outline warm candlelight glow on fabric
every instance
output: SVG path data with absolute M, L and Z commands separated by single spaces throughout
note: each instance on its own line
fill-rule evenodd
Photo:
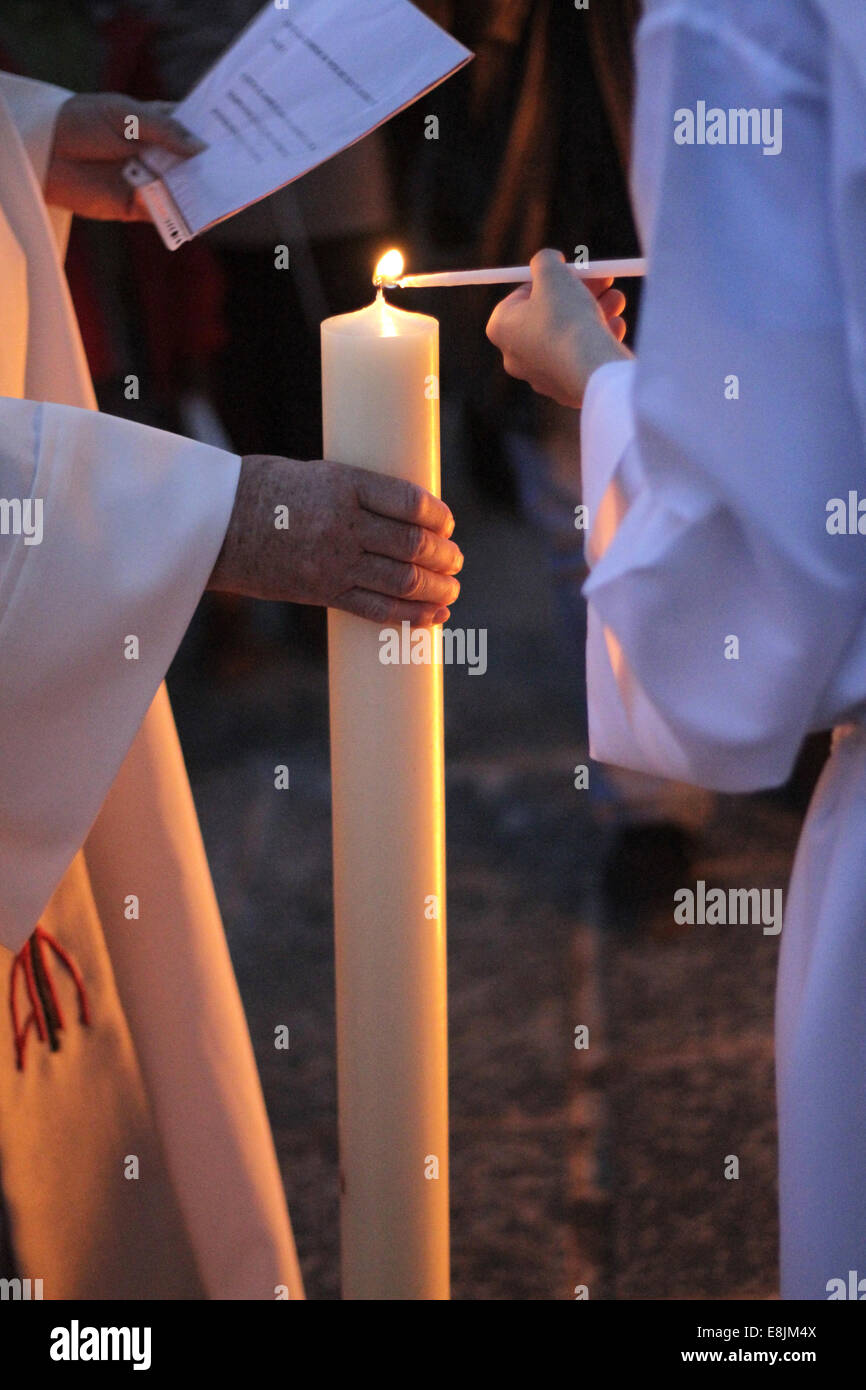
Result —
M 402 277 L 404 266 L 404 258 L 399 250 L 392 248 L 381 257 L 375 268 L 373 282 L 380 290 L 384 285 L 393 285 Z

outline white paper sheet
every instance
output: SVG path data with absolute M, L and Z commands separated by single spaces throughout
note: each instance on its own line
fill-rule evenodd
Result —
M 177 120 L 209 145 L 204 152 L 182 161 L 154 147 L 144 150 L 127 168 L 127 176 L 140 190 L 168 246 L 176 245 L 288 183 L 358 140 L 462 66 L 473 55 L 406 0 L 291 0 L 281 9 L 271 0 L 176 110 Z

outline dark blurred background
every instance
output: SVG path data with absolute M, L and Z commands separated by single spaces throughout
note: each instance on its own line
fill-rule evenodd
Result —
M 589 790 L 575 790 L 575 768 L 588 762 L 583 674 L 583 534 L 573 523 L 579 492 L 579 418 L 507 378 L 482 329 L 498 292 L 467 287 L 414 294 L 411 306 L 441 319 L 444 492 L 455 513 L 466 562 L 454 623 L 488 630 L 488 670 L 483 680 L 446 668 L 454 1298 L 569 1300 L 580 1283 L 599 1299 L 776 1297 L 775 1137 L 773 1117 L 772 1021 L 776 942 L 757 927 L 674 927 L 673 890 L 702 877 L 717 887 L 785 885 L 801 813 L 827 747 L 811 741 L 789 786 L 773 796 L 728 798 L 592 766 Z M 321 452 L 319 321 L 369 301 L 372 267 L 383 250 L 398 244 L 412 270 L 525 262 L 543 244 L 596 257 L 638 254 L 626 183 L 633 86 L 631 47 L 638 0 L 597 0 L 583 12 L 566 0 L 430 0 L 421 7 L 476 52 L 475 62 L 358 146 L 173 254 L 150 227 L 74 223 L 67 266 L 101 408 L 245 452 L 315 457 Z M 263 1079 L 310 1298 L 338 1298 L 338 1224 L 325 627 L 322 612 L 205 596 L 168 681 Z M 260 6 L 247 0 L 3 0 L 0 65 L 77 90 L 113 89 L 141 98 L 180 99 Z M 275 763 L 291 765 L 291 792 L 274 792 Z M 630 341 L 639 315 L 639 286 L 628 281 Z M 275 1024 L 290 1026 L 291 1050 L 273 1050 Z M 275 246 L 289 246 L 291 270 L 275 270 Z M 740 1156 L 740 1179 L 724 1179 L 726 1155 Z M 574 1049 L 576 1025 L 590 1026 L 590 1048 Z M 425 138 L 428 114 L 439 117 L 438 139 Z M 140 379 L 139 399 L 126 399 L 129 374 Z

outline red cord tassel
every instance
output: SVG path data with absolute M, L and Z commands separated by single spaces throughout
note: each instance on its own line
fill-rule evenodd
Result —
M 81 973 L 69 953 L 40 924 L 14 958 L 11 971 L 9 999 L 16 1053 L 16 1064 L 19 1071 L 24 1069 L 27 1039 L 32 1026 L 41 1042 L 49 1041 L 53 1051 L 59 1048 L 57 1033 L 65 1027 L 58 997 L 51 975 L 45 948 L 47 944 L 65 967 L 75 984 L 79 1006 L 79 1023 L 89 1026 L 91 1019 L 87 993 Z M 19 975 L 23 976 L 25 989 L 30 1010 L 23 1022 L 20 1022 L 16 989 Z M 39 981 L 43 986 L 46 996 L 40 997 Z

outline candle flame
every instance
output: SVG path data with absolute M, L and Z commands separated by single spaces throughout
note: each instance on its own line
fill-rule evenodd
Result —
M 391 248 L 381 257 L 375 268 L 373 279 L 373 284 L 380 288 L 384 285 L 392 285 L 401 279 L 404 267 L 404 259 L 399 250 Z

